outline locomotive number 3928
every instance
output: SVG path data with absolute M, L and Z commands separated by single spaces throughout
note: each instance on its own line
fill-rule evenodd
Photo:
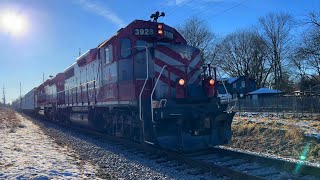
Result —
M 145 28 L 136 28 L 134 33 L 136 34 L 134 35 L 142 35 L 147 36 L 154 35 L 154 30 L 153 29 Z

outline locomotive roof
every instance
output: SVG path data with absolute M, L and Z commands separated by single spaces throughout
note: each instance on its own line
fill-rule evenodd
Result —
M 108 39 L 107 39 L 99 44 L 97 47 L 97 48 L 101 48 L 103 46 L 109 41 L 113 38 L 117 36 L 123 29 L 125 29 L 137 21 L 144 21 L 142 20 L 135 20 L 133 21 L 126 26 L 127 27 L 121 28 L 119 29 L 116 34 L 112 36 Z
M 48 85 L 50 86 L 51 85 L 55 83 L 57 82 L 55 81 L 59 81 L 60 78 L 60 81 L 62 77 L 63 79 L 64 73 L 58 73 L 58 74 L 50 79 L 48 79 L 42 83 L 37 87 L 34 88 L 36 89 L 43 88 Z
M 78 57 L 76 58 L 74 62 L 63 71 L 64 73 L 72 68 L 77 62 L 79 60 L 87 55 L 87 53 L 91 50 L 87 50 L 86 52 L 82 54 Z
M 168 28 L 174 31 L 175 31 L 175 33 L 179 34 L 180 38 L 180 40 L 182 40 L 186 43 L 185 41 L 179 33 L 179 32 L 176 31 L 176 29 L 161 22 L 154 22 L 150 20 L 146 21 L 144 20 L 135 20 L 133 21 L 123 28 L 120 28 L 115 35 L 112 36 L 106 40 L 102 42 L 95 48 L 89 50 L 84 53 L 75 59 L 75 61 L 63 71 L 65 73 L 73 68 L 76 63 L 77 65 L 77 62 L 84 58 L 88 55 L 88 53 L 94 49 L 98 49 L 102 47 L 108 42 L 110 41 L 118 35 L 122 33 L 128 33 L 128 31 L 131 32 L 131 30 L 134 26 L 139 25 L 143 25 L 147 26 L 149 25 L 156 26 L 157 24 L 161 24 L 166 26 L 166 28 Z
M 87 51 L 78 57 L 76 58 L 75 62 L 74 62 L 63 71 L 65 74 L 68 70 L 72 69 L 72 66 L 73 68 L 75 64 L 78 64 L 80 66 L 84 64 L 86 64 L 94 60 L 98 50 L 97 48 L 92 48 L 94 49 L 91 49 Z M 87 57 L 88 56 L 90 57 Z M 83 62 L 84 61 L 86 62 Z
M 99 48 L 103 47 L 106 43 L 110 41 L 118 35 L 122 33 L 131 32 L 133 31 L 131 31 L 134 26 L 145 25 L 147 28 L 148 24 L 150 26 L 158 26 L 156 25 L 161 24 L 174 31 L 175 31 L 175 33 L 179 34 L 180 38 L 180 39 L 185 41 L 180 34 L 176 29 L 161 22 L 154 22 L 150 20 L 147 21 L 143 20 L 134 20 L 125 27 L 124 28 L 120 28 L 115 35 L 114 35 L 108 39 L 104 41 L 97 46 L 97 48 Z
M 64 73 L 72 68 L 77 62 L 75 61 L 63 71 Z

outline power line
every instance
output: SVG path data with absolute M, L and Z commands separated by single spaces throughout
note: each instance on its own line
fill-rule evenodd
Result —
M 248 1 L 250 0 L 245 0 L 241 2 L 227 9 L 226 9 L 223 11 L 219 13 L 215 14 L 212 16 L 210 17 L 213 17 L 224 13 L 228 11 L 241 5 L 247 2 Z
M 195 0 L 192 0 L 188 1 L 188 2 L 181 5 L 182 6 L 177 5 L 165 14 L 167 15 L 168 16 L 176 12 L 177 11 L 173 11 L 178 7 L 181 8 L 189 4 Z
M 207 8 L 204 9 L 200 11 L 195 14 L 191 15 L 193 16 L 197 16 L 203 13 L 211 8 L 215 7 L 223 2 L 224 1 L 220 1 L 214 4 L 214 6 L 212 6 L 209 4 L 211 1 L 206 2 L 208 3 L 203 4 L 202 8 L 203 7 L 207 5 L 208 5 Z M 248 1 L 250 0 L 245 0 L 233 6 L 223 10 L 222 11 L 211 16 L 210 17 L 210 18 L 215 17 L 226 12 L 231 10 L 247 2 Z M 183 17 L 178 20 L 178 21 L 182 20 L 182 19 L 184 16 Z
M 214 6 L 211 5 L 213 4 L 209 4 L 213 2 L 209 1 L 200 6 L 200 8 L 202 8 L 206 6 L 207 6 L 207 7 L 197 13 L 191 16 L 196 16 L 206 11 L 211 8 L 215 7 L 223 2 L 221 1 L 220 1 L 214 4 Z M 178 19 L 178 23 L 180 20 L 181 22 L 183 18 L 187 16 L 186 15 L 190 14 L 188 13 L 184 14 L 183 15 L 183 16 L 179 18 Z
M 175 12 L 174 10 L 179 7 L 180 8 L 185 6 L 189 4 L 195 0 L 190 0 L 187 2 L 182 4 L 181 6 L 177 5 L 169 6 L 172 8 L 167 8 L 167 10 L 161 10 L 165 8 L 166 4 L 166 3 L 161 4 L 160 7 L 156 8 L 155 7 L 151 13 L 148 10 L 147 14 L 146 12 L 142 19 L 146 18 L 144 17 L 148 17 L 153 13 L 157 11 L 157 10 L 165 12 L 166 15 L 164 16 L 168 16 L 174 13 Z

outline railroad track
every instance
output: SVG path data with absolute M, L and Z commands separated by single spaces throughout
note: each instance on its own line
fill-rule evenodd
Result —
M 307 165 L 277 159 L 270 158 L 262 156 L 245 153 L 226 149 L 217 148 L 213 148 L 207 152 L 199 153 L 194 155 L 192 154 L 187 157 L 205 162 L 209 166 L 212 164 L 218 165 L 222 167 L 229 168 L 252 176 L 261 179 L 320 179 L 320 168 Z
M 166 166 L 175 168 L 177 171 L 188 170 L 188 173 L 192 175 L 197 175 L 207 173 L 211 174 L 215 177 L 226 179 L 320 179 L 320 168 L 292 162 L 260 156 L 218 148 L 213 148 L 208 150 L 192 153 L 185 153 L 183 154 L 178 152 L 165 150 L 158 147 L 131 141 L 118 137 L 111 136 L 103 133 L 92 130 L 79 127 L 70 126 L 65 124 L 59 124 L 59 125 L 89 136 L 97 140 L 102 141 L 115 146 L 132 154 L 153 160 L 157 163 L 162 164 Z

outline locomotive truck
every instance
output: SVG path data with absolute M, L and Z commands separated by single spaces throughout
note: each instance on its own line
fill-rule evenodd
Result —
M 231 138 L 231 124 L 234 114 L 230 109 L 228 103 L 221 102 L 217 92 L 216 71 L 214 67 L 205 64 L 199 49 L 189 46 L 186 41 L 177 30 L 163 23 L 153 21 L 135 20 L 125 27 L 120 29 L 115 35 L 78 57 L 74 63 L 62 72 L 33 89 L 22 98 L 15 102 L 15 106 L 23 110 L 28 110 L 46 117 L 51 120 L 94 128 L 109 134 L 169 149 L 183 151 L 194 151 L 209 148 L 213 146 L 227 143 Z

